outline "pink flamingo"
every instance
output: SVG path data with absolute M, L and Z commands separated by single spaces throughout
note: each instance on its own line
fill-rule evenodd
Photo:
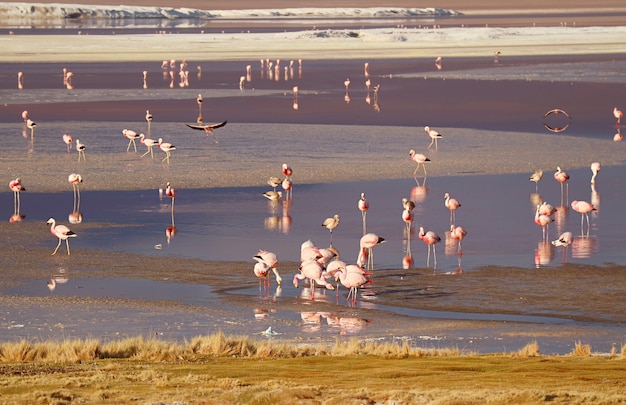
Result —
M 424 179 L 427 177 L 426 170 L 425 162 L 427 162 L 431 160 L 423 154 L 416 153 L 412 148 L 409 153 L 411 160 L 415 162 L 417 165 L 414 171 L 413 175 L 417 183 L 417 172 L 421 164 L 423 166 L 424 174 Z
M 589 235 L 590 227 L 588 214 L 593 211 L 597 211 L 596 207 L 590 203 L 585 201 L 578 201 L 574 200 L 571 204 L 572 209 L 577 212 L 581 214 L 581 235 L 583 235 L 583 229 L 584 219 L 586 216 L 587 222 L 587 235 Z
M 74 199 L 73 212 L 78 212 L 80 208 L 80 190 L 79 186 L 82 181 L 82 175 L 75 173 L 73 173 L 68 176 L 68 182 L 72 185 L 73 189 L 73 195 Z
M 73 237 L 77 237 L 77 235 L 66 226 L 61 224 L 57 225 L 54 218 L 50 218 L 47 222 L 48 225 L 50 225 L 50 232 L 59 239 L 57 246 L 52 254 L 55 255 L 63 240 L 65 240 L 66 244 L 67 250 L 68 255 L 70 255 L 70 251 L 68 238 Z
M 591 184 L 595 184 L 595 181 L 597 176 L 601 169 L 601 165 L 600 162 L 593 162 L 591 165 L 592 176 L 591 179 Z
M 283 179 L 281 185 L 285 193 L 285 199 L 291 199 L 292 197 L 292 186 L 293 188 L 292 182 L 289 177 L 285 177 L 287 178 Z
M 549 216 L 540 214 L 540 205 L 537 205 L 536 213 L 534 218 L 534 222 L 538 225 L 542 227 L 542 241 L 544 242 L 547 240 L 548 226 L 550 223 L 554 221 L 554 219 Z
M 414 219 L 414 215 L 412 210 L 406 209 L 404 209 L 401 215 L 402 219 L 405 223 L 406 231 L 407 235 L 410 235 L 410 230 Z
M 67 146 L 68 153 L 72 152 L 71 151 L 71 146 L 73 141 L 73 137 L 71 135 L 67 134 L 63 134 L 62 137 L 62 138 L 64 142 Z
M 259 263 L 262 263 L 266 264 L 268 268 L 272 270 L 275 275 L 276 279 L 278 285 L 281 285 L 282 279 L 277 269 L 278 261 L 277 257 L 275 253 L 264 250 L 259 250 L 253 258 L 255 260 Z M 269 276 L 267 282 L 267 286 L 269 286 Z
M 440 243 L 441 239 L 434 231 L 430 231 L 426 232 L 424 228 L 420 226 L 419 236 L 420 240 L 421 240 L 428 246 L 427 267 L 431 267 L 429 265 L 431 248 L 432 246 L 434 261 L 434 269 L 436 269 L 437 262 L 436 255 L 436 243 Z
M 454 240 L 458 240 L 458 247 L 457 251 L 459 255 L 462 255 L 461 241 L 464 239 L 467 234 L 467 231 L 463 228 L 459 226 L 451 225 L 450 228 L 450 235 Z
M 153 147 L 159 144 L 158 143 L 158 142 L 152 139 L 144 137 L 146 136 L 143 133 L 139 135 L 140 139 L 140 143 L 145 145 L 147 148 L 147 152 L 144 153 L 141 157 L 142 159 L 145 155 L 150 154 L 151 158 L 153 158 Z
M 80 162 L 82 156 L 84 162 L 86 162 L 85 153 L 86 147 L 83 143 L 82 144 L 78 138 L 76 141 L 76 148 L 78 152 L 78 162 Z
M 569 176 L 566 172 L 562 171 L 560 167 L 557 167 L 557 171 L 554 174 L 554 179 L 561 184 L 561 205 L 563 205 L 563 184 L 566 183 L 566 204 L 568 200 L 568 185 L 567 181 L 569 180 Z
M 455 214 L 457 209 L 463 205 L 456 199 L 452 198 L 451 198 L 449 193 L 445 193 L 444 196 L 444 203 L 445 207 L 449 209 L 450 213 L 450 223 L 451 225 L 455 223 L 456 218 L 456 214 Z
M 129 142 L 127 148 L 127 152 L 129 151 L 131 144 L 133 145 L 135 152 L 137 152 L 136 143 L 135 144 L 135 139 L 139 138 L 139 136 L 135 131 L 126 129 L 122 129 L 122 133 L 125 138 L 129 139 Z
M 223 122 L 211 124 L 206 124 L 196 125 L 186 124 L 186 126 L 192 129 L 198 130 L 202 130 L 206 133 L 205 134 L 207 137 L 212 134 L 214 137 L 215 143 L 219 143 L 219 141 L 214 133 L 214 130 L 223 127 L 227 124 L 228 121 L 223 121 Z
M 614 107 L 613 114 L 617 121 L 616 124 L 616 128 L 619 128 L 620 126 L 621 118 L 623 118 L 623 112 L 616 107 Z
M 20 204 L 20 194 L 21 192 L 26 190 L 22 184 L 20 178 L 16 178 L 16 179 L 9 182 L 9 186 L 10 190 L 14 193 L 14 215 L 19 215 L 21 202 Z
M 338 268 L 334 275 L 336 281 L 340 281 L 343 286 L 350 290 L 349 291 L 346 300 L 352 300 L 352 304 L 356 306 L 358 288 L 372 282 L 369 277 L 370 273 L 364 270 L 360 266 L 354 265 L 346 265 L 348 266 Z
M 334 286 L 326 281 L 322 276 L 323 271 L 323 267 L 320 263 L 315 260 L 309 260 L 301 264 L 299 268 L 301 272 L 294 275 L 293 283 L 296 288 L 298 288 L 298 281 L 308 278 L 310 285 L 311 299 L 314 300 L 315 299 L 315 295 L 314 291 L 316 282 L 330 290 L 335 290 Z
M 370 270 L 374 270 L 373 248 L 378 245 L 385 242 L 385 239 L 373 233 L 367 233 L 361 237 L 359 244 L 359 252 L 357 260 L 357 264 L 361 267 L 365 267 Z
M 363 235 L 367 234 L 366 233 L 366 215 L 369 208 L 369 204 L 365 197 L 365 193 L 361 193 L 361 196 L 359 200 L 357 205 L 359 210 L 360 210 L 362 215 L 363 229 Z
M 435 146 L 435 149 L 438 150 L 438 139 L 442 139 L 442 135 L 435 130 L 432 129 L 428 126 L 424 126 L 424 130 L 428 135 L 431 139 L 431 143 L 428 146 L 429 149 L 433 144 L 434 142 Z
M 257 261 L 254 266 L 253 270 L 255 275 L 259 278 L 259 289 L 261 290 L 262 286 L 269 287 L 270 283 L 269 276 L 269 272 L 270 268 L 267 264 L 261 261 Z
M 539 208 L 539 214 L 542 215 L 551 216 L 558 211 L 557 210 L 557 209 L 552 206 L 552 205 L 544 201 L 545 202 L 542 202 Z
M 282 171 L 283 175 L 287 177 L 287 178 L 291 178 L 293 171 L 291 167 L 289 167 L 285 162 L 282 166 Z
M 177 194 L 177 190 L 171 186 L 169 182 L 167 182 L 166 185 L 165 191 L 165 195 L 170 198 L 171 198 L 171 206 L 172 222 L 172 226 L 174 223 L 174 206 L 175 198 Z
M 161 161 L 163 161 L 167 160 L 168 164 L 170 163 L 171 150 L 172 151 L 176 149 L 176 147 L 170 143 L 163 142 L 162 138 L 159 138 L 158 143 L 157 143 L 159 147 L 162 151 L 166 153 L 166 157 Z

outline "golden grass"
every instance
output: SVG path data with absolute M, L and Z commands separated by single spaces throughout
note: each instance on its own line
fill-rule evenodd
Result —
M 583 357 L 587 357 L 591 355 L 591 346 L 587 344 L 583 344 L 582 342 L 578 341 L 577 341 L 573 350 L 571 354 L 574 356 Z
M 20 404 L 33 403 L 188 403 L 311 404 L 422 403 L 445 404 L 520 403 L 527 404 L 546 402 L 576 404 L 626 402 L 624 378 L 626 345 L 622 346 L 620 357 L 592 356 L 590 346 L 577 342 L 574 352 L 581 354 L 562 356 L 542 356 L 535 340 L 512 355 L 482 355 L 461 352 L 457 348 L 428 350 L 412 347 L 407 341 L 392 343 L 338 339 L 334 345 L 298 345 L 215 333 L 209 336 L 197 336 L 183 344 L 139 337 L 104 343 L 92 339 L 34 343 L 23 341 L 0 344 L 0 402 Z

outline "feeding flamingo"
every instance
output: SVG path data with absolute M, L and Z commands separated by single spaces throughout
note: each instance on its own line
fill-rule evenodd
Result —
M 451 198 L 449 193 L 445 193 L 444 196 L 444 203 L 445 207 L 449 209 L 450 213 L 450 223 L 451 225 L 455 223 L 456 218 L 456 214 L 455 214 L 457 209 L 463 205 L 456 199 L 452 198 Z
M 326 281 L 322 276 L 323 272 L 323 267 L 320 263 L 315 260 L 309 260 L 302 263 L 299 268 L 300 272 L 294 275 L 293 283 L 296 288 L 298 288 L 298 281 L 307 278 L 309 279 L 310 286 L 311 300 L 315 300 L 315 293 L 314 291 L 316 282 L 330 290 L 335 290 L 334 286 Z
M 554 174 L 554 179 L 558 182 L 560 183 L 561 189 L 561 205 L 563 205 L 563 184 L 566 183 L 566 204 L 568 200 L 568 185 L 567 181 L 569 180 L 569 176 L 566 172 L 562 171 L 560 167 L 557 166 L 557 170 Z
M 363 235 L 367 234 L 366 233 L 366 215 L 369 208 L 369 204 L 365 197 L 365 193 L 361 193 L 361 196 L 359 200 L 357 205 L 362 214 L 363 230 Z
M 139 138 L 139 136 L 135 131 L 126 129 L 122 129 L 122 133 L 125 138 L 129 139 L 129 142 L 127 148 L 127 153 L 129 150 L 131 145 L 131 143 L 134 148 L 135 152 L 137 152 L 136 143 L 135 144 L 135 139 Z
M 592 176 L 591 179 L 591 184 L 595 184 L 595 181 L 597 176 L 601 169 L 601 165 L 600 162 L 593 162 L 591 165 Z
M 278 261 L 277 257 L 275 253 L 263 250 L 259 250 L 253 259 L 257 261 L 257 264 L 262 263 L 266 265 L 268 269 L 271 269 L 275 275 L 276 279 L 278 285 L 281 285 L 282 279 L 277 269 Z M 270 282 L 269 277 L 267 277 L 266 282 L 266 286 L 269 286 Z
M 425 162 L 427 162 L 431 160 L 423 154 L 416 153 L 412 148 L 409 153 L 411 160 L 415 162 L 417 165 L 415 169 L 413 175 L 417 183 L 417 172 L 421 164 L 423 166 L 424 174 L 424 180 L 426 177 L 426 169 Z
M 21 202 L 20 204 L 20 194 L 21 192 L 26 190 L 22 184 L 20 178 L 16 178 L 16 179 L 9 182 L 9 186 L 10 190 L 14 193 L 14 215 L 19 215 Z
M 48 225 L 50 225 L 50 232 L 54 235 L 59 239 L 57 246 L 52 254 L 55 255 L 63 240 L 65 240 L 66 244 L 67 250 L 68 255 L 70 255 L 70 251 L 68 238 L 73 237 L 77 237 L 77 235 L 66 226 L 61 224 L 57 225 L 54 218 L 50 218 L 47 222 Z
M 364 267 L 370 270 L 374 270 L 373 248 L 378 245 L 385 242 L 385 239 L 373 233 L 368 233 L 361 237 L 359 244 L 359 251 L 357 261 L 357 265 Z
M 71 135 L 67 134 L 63 134 L 62 137 L 62 138 L 64 142 L 67 146 L 68 153 L 70 153 L 73 140 L 73 138 Z
M 442 135 L 435 130 L 432 129 L 428 126 L 424 126 L 424 130 L 428 135 L 431 139 L 431 143 L 428 146 L 429 149 L 433 144 L 434 142 L 435 146 L 435 149 L 438 150 L 438 139 L 442 139 Z
M 441 239 L 434 231 L 430 231 L 426 232 L 424 228 L 420 226 L 419 236 L 420 240 L 421 240 L 428 246 L 427 267 L 431 267 L 429 266 L 431 247 L 433 251 L 434 261 L 434 269 L 436 269 L 437 262 L 436 255 L 436 243 L 440 243 Z
M 581 235 L 583 235 L 583 223 L 585 216 L 587 220 L 587 235 L 589 235 L 590 226 L 589 222 L 589 218 L 588 214 L 593 211 L 597 211 L 596 207 L 592 204 L 588 202 L 584 201 L 578 201 L 574 200 L 571 204 L 572 209 L 577 212 L 581 214 Z
M 559 237 L 559 238 L 551 242 L 553 246 L 557 247 L 561 247 L 563 248 L 562 255 L 562 261 L 566 261 L 565 260 L 567 256 L 567 251 L 570 245 L 572 244 L 573 236 L 571 232 L 563 232 Z
M 163 142 L 162 138 L 159 138 L 158 143 L 157 143 L 159 147 L 162 151 L 166 153 L 166 157 L 161 161 L 163 161 L 167 160 L 168 164 L 170 163 L 171 150 L 172 151 L 176 149 L 176 147 L 170 143 Z
M 357 300 L 357 296 L 358 288 L 372 282 L 370 278 L 369 279 L 370 274 L 359 266 L 351 264 L 344 267 L 339 267 L 334 273 L 335 280 L 341 282 L 341 284 L 349 290 L 346 300 L 352 300 L 352 304 L 355 305 Z

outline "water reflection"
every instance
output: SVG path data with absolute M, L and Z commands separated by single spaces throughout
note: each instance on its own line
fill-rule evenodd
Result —
M 337 330 L 339 334 L 343 335 L 360 332 L 371 323 L 371 320 L 363 318 L 353 317 L 342 317 L 336 314 L 329 312 L 301 312 L 302 326 L 302 332 L 315 333 L 320 331 L 324 325 L 324 320 L 326 320 L 326 325 Z
M 47 286 L 50 291 L 54 291 L 59 284 L 64 284 L 68 282 L 69 281 L 68 272 L 65 268 L 61 267 L 51 276 L 51 277 L 49 281 L 47 282 Z
M 589 258 L 591 257 L 593 253 L 597 252 L 598 248 L 598 241 L 596 237 L 583 236 L 579 236 L 573 240 L 571 249 L 572 251 L 572 258 L 580 259 Z
M 536 268 L 540 268 L 540 267 L 549 265 L 553 258 L 553 246 L 550 242 L 546 241 L 538 242 L 538 245 L 535 251 L 534 259 Z

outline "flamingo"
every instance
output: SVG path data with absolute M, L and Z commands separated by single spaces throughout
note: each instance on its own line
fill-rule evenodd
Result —
M 171 206 L 172 222 L 172 226 L 174 223 L 174 206 L 175 198 L 177 194 L 177 190 L 174 188 L 170 186 L 172 185 L 168 182 L 167 181 L 165 191 L 165 195 L 170 198 L 171 198 Z
M 163 161 L 167 160 L 168 164 L 170 163 L 171 150 L 172 151 L 176 149 L 176 147 L 170 143 L 167 143 L 163 142 L 162 138 L 159 138 L 158 143 L 157 143 L 159 147 L 162 151 L 166 153 L 166 157 L 161 161 Z
M 414 217 L 413 211 L 408 209 L 404 209 L 401 216 L 403 221 L 405 222 L 407 235 L 410 235 L 410 231 Z
M 141 158 L 148 154 L 150 154 L 152 159 L 153 157 L 153 147 L 158 144 L 158 142 L 152 139 L 148 138 L 145 137 L 145 134 L 141 133 L 139 137 L 140 137 L 140 143 L 144 144 L 147 148 L 147 152 L 145 152 L 142 156 L 141 154 Z
M 19 71 L 18 74 L 18 89 L 23 89 L 23 79 L 24 73 L 21 71 Z
M 548 226 L 550 223 L 554 221 L 554 219 L 547 215 L 544 215 L 540 213 L 540 205 L 537 205 L 534 221 L 536 224 L 542 227 L 542 240 L 544 243 L 547 239 L 548 230 Z
M 282 166 L 282 171 L 283 175 L 287 177 L 287 178 L 291 178 L 293 171 L 291 167 L 289 167 L 285 162 Z
M 80 162 L 82 156 L 84 162 L 86 162 L 85 153 L 86 147 L 83 143 L 82 144 L 78 138 L 76 141 L 76 148 L 78 152 L 78 162 Z
M 458 240 L 458 249 L 457 251 L 459 255 L 463 255 L 462 254 L 461 242 L 467 234 L 467 231 L 463 228 L 459 226 L 451 225 L 450 228 L 450 235 L 454 240 Z
M 346 95 L 348 94 L 350 85 L 350 79 L 348 78 L 344 81 L 344 85 L 346 89 Z
M 574 200 L 571 204 L 572 209 L 577 212 L 581 214 L 581 235 L 583 235 L 583 223 L 585 216 L 587 220 L 587 236 L 589 233 L 590 227 L 588 214 L 593 211 L 597 211 L 597 208 L 592 204 L 588 202 L 584 201 L 578 201 Z
M 278 261 L 277 257 L 275 253 L 264 250 L 259 250 L 253 258 L 257 263 L 262 263 L 266 265 L 268 269 L 271 269 L 275 275 L 277 283 L 280 286 L 282 282 L 282 278 L 279 273 L 277 269 Z M 266 281 L 266 285 L 269 286 L 270 283 L 269 276 Z
M 254 266 L 253 270 L 255 275 L 259 278 L 259 290 L 262 286 L 269 287 L 270 283 L 269 278 L 269 272 L 270 268 L 267 264 L 261 261 L 257 261 Z
M 135 131 L 126 129 L 123 129 L 122 132 L 123 136 L 130 140 L 129 141 L 127 148 L 127 153 L 130 149 L 131 144 L 133 145 L 135 152 L 137 152 L 136 143 L 135 144 L 135 139 L 139 138 L 139 136 Z
M 550 204 L 545 201 L 544 200 L 539 207 L 539 214 L 542 215 L 551 216 L 558 211 L 557 210 L 556 208 L 555 208 Z
M 567 255 L 567 251 L 569 247 L 572 243 L 572 233 L 570 232 L 563 232 L 559 237 L 559 238 L 551 242 L 553 246 L 558 247 L 562 247 L 562 262 L 566 262 Z
M 31 140 L 35 139 L 34 138 L 34 131 L 37 124 L 32 120 L 29 117 L 26 121 L 26 125 L 28 129 L 29 128 L 31 132 Z
M 364 266 L 371 270 L 374 268 L 373 251 L 374 247 L 385 242 L 384 238 L 380 237 L 374 233 L 367 233 L 361 237 L 359 244 L 359 251 L 357 261 L 357 265 L 364 267 Z
M 402 205 L 405 210 L 409 210 L 411 211 L 415 208 L 415 204 L 413 201 L 406 198 L 403 198 L 402 201 Z
M 19 215 L 20 209 L 20 194 L 21 192 L 26 190 L 22 184 L 20 178 L 16 178 L 16 179 L 9 182 L 9 186 L 10 190 L 14 193 L 14 215 Z
M 436 255 L 436 249 L 435 245 L 441 241 L 441 239 L 434 231 L 430 231 L 426 232 L 424 228 L 420 226 L 419 236 L 420 240 L 421 240 L 428 246 L 427 267 L 431 267 L 429 266 L 431 247 L 433 251 L 434 261 L 434 268 L 436 269 L 437 262 Z
M 315 300 L 315 295 L 314 291 L 316 282 L 330 290 L 335 290 L 334 286 L 326 281 L 322 276 L 323 272 L 323 267 L 320 263 L 315 260 L 309 260 L 302 263 L 299 268 L 300 272 L 295 274 L 293 280 L 293 284 L 297 289 L 299 284 L 298 281 L 307 278 L 309 279 L 311 296 L 311 300 Z
M 292 182 L 288 176 L 287 178 L 283 179 L 281 185 L 283 189 L 285 192 L 285 199 L 291 199 L 292 197 Z
M 561 205 L 563 205 L 563 184 L 565 183 L 569 180 L 569 176 L 566 172 L 562 171 L 560 167 L 557 166 L 557 170 L 554 174 L 554 179 L 561 184 Z M 566 186 L 566 204 L 568 200 L 568 183 L 567 182 Z
M 541 170 L 537 170 L 529 177 L 529 181 L 535 182 L 536 186 L 536 192 L 538 192 L 538 182 L 542 179 L 543 173 L 543 171 Z
M 215 143 L 219 143 L 219 141 L 214 133 L 214 130 L 223 127 L 227 124 L 228 121 L 223 121 L 223 122 L 211 124 L 206 124 L 196 125 L 186 124 L 186 126 L 192 129 L 205 131 L 205 135 L 208 137 L 211 133 L 214 137 Z
M 427 162 L 431 160 L 423 154 L 416 153 L 412 148 L 409 153 L 411 160 L 415 162 L 417 165 L 415 169 L 413 175 L 417 183 L 417 172 L 421 164 L 423 166 L 424 174 L 424 178 L 426 178 L 426 169 L 425 162 Z
M 600 162 L 593 162 L 591 165 L 592 176 L 591 179 L 591 184 L 595 184 L 595 180 L 597 176 L 601 169 L 601 165 Z
M 276 191 L 276 188 L 282 184 L 282 180 L 279 178 L 275 176 L 271 176 L 267 181 L 267 184 L 271 186 L 273 189 L 273 191 Z
M 65 240 L 66 244 L 67 250 L 68 255 L 70 255 L 70 251 L 68 238 L 73 237 L 77 237 L 77 235 L 66 226 L 61 224 L 57 225 L 54 218 L 50 218 L 47 222 L 48 225 L 50 225 L 50 232 L 59 239 L 57 246 L 52 254 L 55 255 L 63 240 Z
M 444 206 L 450 210 L 450 223 L 451 225 L 455 223 L 456 218 L 456 214 L 455 213 L 458 208 L 462 206 L 462 204 L 457 200 L 453 198 L 451 198 L 449 193 L 445 193 L 444 196 Z
M 62 137 L 62 138 L 64 142 L 67 146 L 68 153 L 72 152 L 71 151 L 71 146 L 73 141 L 73 137 L 71 135 L 67 134 L 63 134 Z
M 28 110 L 24 110 L 21 115 L 23 120 L 25 124 L 29 118 L 29 114 Z
M 617 121 L 616 124 L 616 128 L 619 128 L 620 126 L 621 118 L 623 118 L 623 112 L 616 107 L 614 107 L 613 114 Z
M 151 123 L 153 119 L 153 115 L 151 114 L 149 110 L 146 110 L 146 114 L 145 118 L 147 122 L 148 128 L 148 136 L 150 136 L 151 132 Z
M 82 181 L 82 176 L 77 173 L 73 173 L 68 176 L 68 182 L 72 185 L 73 189 L 74 203 L 73 208 L 73 212 L 78 212 L 80 207 L 80 190 L 79 186 Z
M 356 305 L 358 288 L 372 282 L 370 278 L 369 279 L 370 274 L 359 266 L 351 264 L 344 267 L 339 267 L 334 274 L 336 281 L 340 281 L 343 286 L 349 289 L 349 291 L 346 300 L 352 299 L 353 305 Z
M 435 149 L 438 150 L 438 144 L 437 140 L 442 138 L 442 135 L 435 130 L 432 129 L 428 126 L 424 126 L 424 131 L 429 135 L 431 139 L 431 143 L 428 146 L 429 149 L 433 144 L 434 142 L 435 146 Z
M 198 105 L 198 115 L 197 122 L 199 123 L 203 122 L 202 114 L 202 110 L 203 98 L 201 94 L 198 94 L 196 101 Z
M 338 226 L 340 221 L 339 216 L 340 215 L 336 214 L 332 217 L 327 218 L 323 221 L 322 226 L 327 228 L 329 230 L 330 234 L 330 243 L 332 247 L 332 233 L 334 229 Z
M 361 196 L 359 200 L 357 205 L 362 214 L 363 230 L 363 235 L 367 234 L 366 233 L 366 215 L 369 208 L 369 204 L 365 197 L 365 193 L 361 193 Z

